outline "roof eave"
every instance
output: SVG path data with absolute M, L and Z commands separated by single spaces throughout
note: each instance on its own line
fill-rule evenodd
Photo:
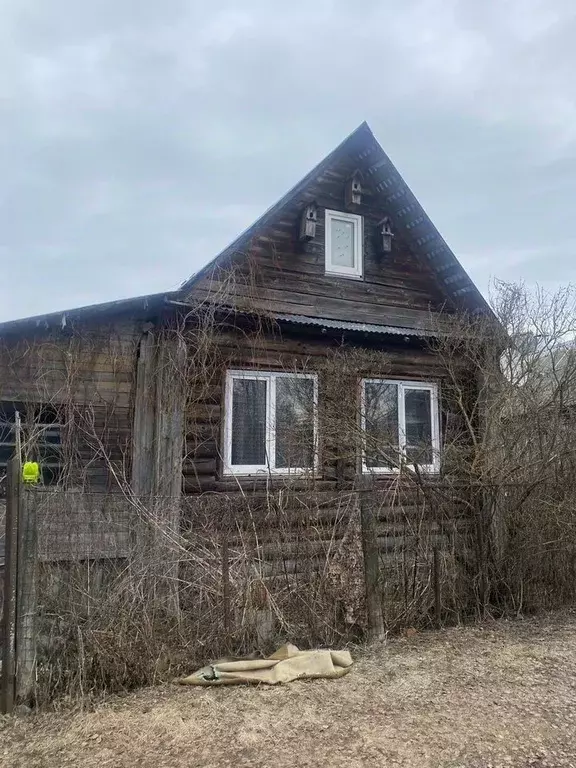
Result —
M 97 304 L 13 320 L 0 323 L 0 336 L 9 335 L 32 330 L 45 330 L 58 328 L 63 329 L 75 322 L 85 322 L 90 320 L 121 315 L 132 312 L 144 315 L 156 313 L 170 306 L 170 301 L 182 295 L 177 290 L 146 295 Z

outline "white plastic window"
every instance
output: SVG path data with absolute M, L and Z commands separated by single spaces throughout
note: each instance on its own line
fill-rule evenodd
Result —
M 362 277 L 363 271 L 363 251 L 362 216 L 329 210 L 325 211 L 325 269 L 327 273 L 350 277 Z
M 437 385 L 429 383 L 376 379 L 363 379 L 361 394 L 361 413 L 364 442 L 362 465 L 364 472 L 390 473 L 397 472 L 403 464 L 427 472 L 438 472 L 440 463 L 440 434 Z
M 224 448 L 224 468 L 226 474 L 293 473 L 303 473 L 314 469 L 316 464 L 317 420 L 317 379 L 315 375 L 256 371 L 228 371 L 226 381 L 226 402 Z

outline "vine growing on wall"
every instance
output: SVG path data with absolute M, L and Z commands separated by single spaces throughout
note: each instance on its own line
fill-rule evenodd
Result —
M 258 306 L 259 270 L 247 260 L 250 268 L 231 265 L 211 277 L 203 292 L 176 305 L 159 327 L 145 328 L 131 320 L 42 334 L 32 339 L 4 337 L 0 346 L 0 395 L 6 417 L 16 410 L 22 415 L 22 457 L 47 455 L 58 470 L 46 476 L 38 493 L 42 548 L 40 686 L 45 695 L 111 689 L 154 681 L 225 651 L 265 650 L 279 640 L 334 644 L 360 639 L 365 629 L 363 567 L 360 534 L 360 504 L 371 503 L 378 521 L 385 627 L 428 626 L 437 620 L 433 560 L 439 556 L 441 620 L 452 623 L 473 616 L 549 608 L 574 598 L 576 541 L 573 422 L 576 375 L 576 294 L 570 287 L 551 294 L 502 283 L 496 284 L 492 303 L 496 318 L 441 317 L 434 337 L 400 348 L 348 335 L 296 335 Z M 250 479 L 223 473 L 226 371 L 240 369 L 317 376 L 319 394 L 315 405 L 317 466 L 296 474 L 265 471 Z M 134 493 L 133 430 L 139 347 L 144 332 L 170 354 L 163 358 L 162 397 L 181 392 L 183 415 L 183 495 L 170 499 L 156 492 Z M 384 445 L 379 431 L 366 432 L 361 380 L 434 379 L 440 389 L 440 473 L 430 472 L 417 460 L 406 461 L 393 441 Z M 285 454 L 293 453 L 310 432 L 297 419 L 282 424 Z M 377 455 L 390 473 L 363 472 L 362 455 Z M 298 404 L 297 385 L 285 396 Z M 233 304 L 239 293 L 244 297 L 241 310 Z M 2 429 L 7 436 L 12 424 L 7 417 Z

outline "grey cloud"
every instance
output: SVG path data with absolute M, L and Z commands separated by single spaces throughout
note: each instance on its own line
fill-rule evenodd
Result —
M 484 291 L 491 275 L 554 284 L 576 279 L 571 201 L 576 197 L 576 101 L 573 6 L 566 0 L 491 0 L 480 5 L 472 0 L 411 0 L 403 4 L 366 0 L 358 4 L 325 0 L 279 4 L 253 0 L 242 3 L 132 0 L 79 3 L 68 0 L 0 0 L 3 23 L 0 33 L 0 251 L 3 279 L 11 288 L 0 305 L 2 319 L 176 287 L 232 239 L 365 118 L 443 234 Z

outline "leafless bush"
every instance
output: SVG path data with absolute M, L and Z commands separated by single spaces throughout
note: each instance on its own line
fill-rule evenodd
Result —
M 574 521 L 576 444 L 574 437 L 576 394 L 576 290 L 570 286 L 551 294 L 539 289 L 531 291 L 520 285 L 497 283 L 493 303 L 498 326 L 491 319 L 458 317 L 446 335 L 435 340 L 433 351 L 442 359 L 445 372 L 444 405 L 452 415 L 453 422 L 447 426 L 443 447 L 445 468 L 469 484 L 467 503 L 474 526 L 473 546 L 476 577 L 476 602 L 478 612 L 523 611 L 558 606 L 574 599 Z M 475 380 L 470 379 L 469 371 L 478 371 Z
M 37 693 L 39 703 L 64 696 L 83 698 L 165 680 L 223 654 L 267 653 L 282 642 L 290 641 L 306 647 L 321 645 L 332 646 L 362 639 L 365 628 L 364 584 L 358 495 L 354 490 L 320 495 L 307 490 L 245 496 L 208 495 L 185 503 L 181 533 L 164 531 L 158 541 L 155 510 L 130 502 L 128 508 L 115 499 L 107 519 L 87 527 L 81 518 L 88 507 L 102 508 L 106 502 L 97 495 L 80 507 L 70 504 L 63 510 L 61 493 L 38 494 L 39 530 L 47 543 L 39 552 L 42 559 L 39 586 L 39 643 Z M 424 497 L 412 498 L 412 488 L 394 489 L 395 501 L 385 492 L 371 496 L 386 533 L 383 540 L 384 601 L 386 624 L 391 631 L 406 626 L 430 626 L 434 619 L 433 548 L 449 541 L 441 556 L 440 573 L 445 620 L 460 618 L 463 579 L 457 572 L 458 528 L 436 506 L 434 526 L 430 524 L 431 510 Z M 51 537 L 60 541 L 60 558 L 64 558 L 66 545 L 74 548 L 75 558 L 54 560 L 55 551 L 47 545 Z M 178 560 L 178 582 L 168 580 L 169 568 L 160 567 L 172 559 Z M 177 611 L 170 598 L 175 589 L 179 597 Z
M 130 432 L 135 352 L 133 336 L 81 332 L 49 344 L 5 344 L 1 351 L 5 390 L 24 411 L 22 457 L 39 455 L 54 424 L 60 425 L 57 491 L 39 490 L 40 558 L 38 700 L 118 690 L 163 680 L 225 653 L 266 652 L 279 642 L 335 645 L 362 638 L 366 628 L 360 506 L 369 503 L 377 520 L 385 627 L 389 630 L 467 620 L 473 616 L 538 610 L 574 601 L 576 585 L 576 505 L 574 431 L 576 368 L 576 301 L 572 288 L 552 296 L 498 283 L 493 301 L 496 318 L 444 317 L 435 340 L 418 351 L 440 382 L 442 409 L 442 475 L 426 473 L 416 460 L 408 464 L 392 441 L 383 447 L 381 433 L 367 434 L 361 419 L 359 379 L 397 377 L 398 357 L 377 347 L 346 342 L 325 344 L 313 354 L 284 338 L 270 316 L 249 313 L 242 321 L 222 309 L 229 281 L 240 279 L 232 270 L 219 277 L 217 295 L 187 308 L 157 339 L 178 338 L 189 353 L 164 360 L 164 376 L 184 393 L 187 420 L 184 465 L 189 469 L 183 498 L 168 497 L 158 485 L 145 495 L 134 491 Z M 198 466 L 218 458 L 223 373 L 237 364 L 240 348 L 245 366 L 319 375 L 318 452 L 322 472 L 293 477 L 270 476 L 250 487 L 231 478 L 224 488 L 205 490 Z M 370 489 L 359 483 L 362 452 L 378 453 L 396 472 L 387 478 L 373 476 Z M 306 433 L 296 421 L 293 435 L 286 426 L 287 453 L 296 453 Z M 92 367 L 100 375 L 86 381 Z
M 82 519 L 86 506 L 103 507 L 105 499 L 82 496 L 84 508 L 72 502 L 63 508 L 61 493 L 38 492 L 39 532 L 47 543 L 40 550 L 38 698 L 44 700 L 64 695 L 80 696 L 150 684 L 189 670 L 209 658 L 232 652 L 269 652 L 276 643 L 289 640 L 307 645 L 343 643 L 361 633 L 363 589 L 357 515 L 351 495 L 321 505 L 305 494 L 289 500 L 281 494 L 245 499 L 211 496 L 186 504 L 183 531 L 157 531 L 157 511 L 141 504 L 112 502 L 114 511 L 96 525 Z M 178 560 L 177 584 L 169 580 L 169 560 Z M 59 541 L 59 552 L 49 546 L 50 539 Z M 177 591 L 178 607 L 169 598 Z M 166 499 L 156 499 L 160 507 Z

